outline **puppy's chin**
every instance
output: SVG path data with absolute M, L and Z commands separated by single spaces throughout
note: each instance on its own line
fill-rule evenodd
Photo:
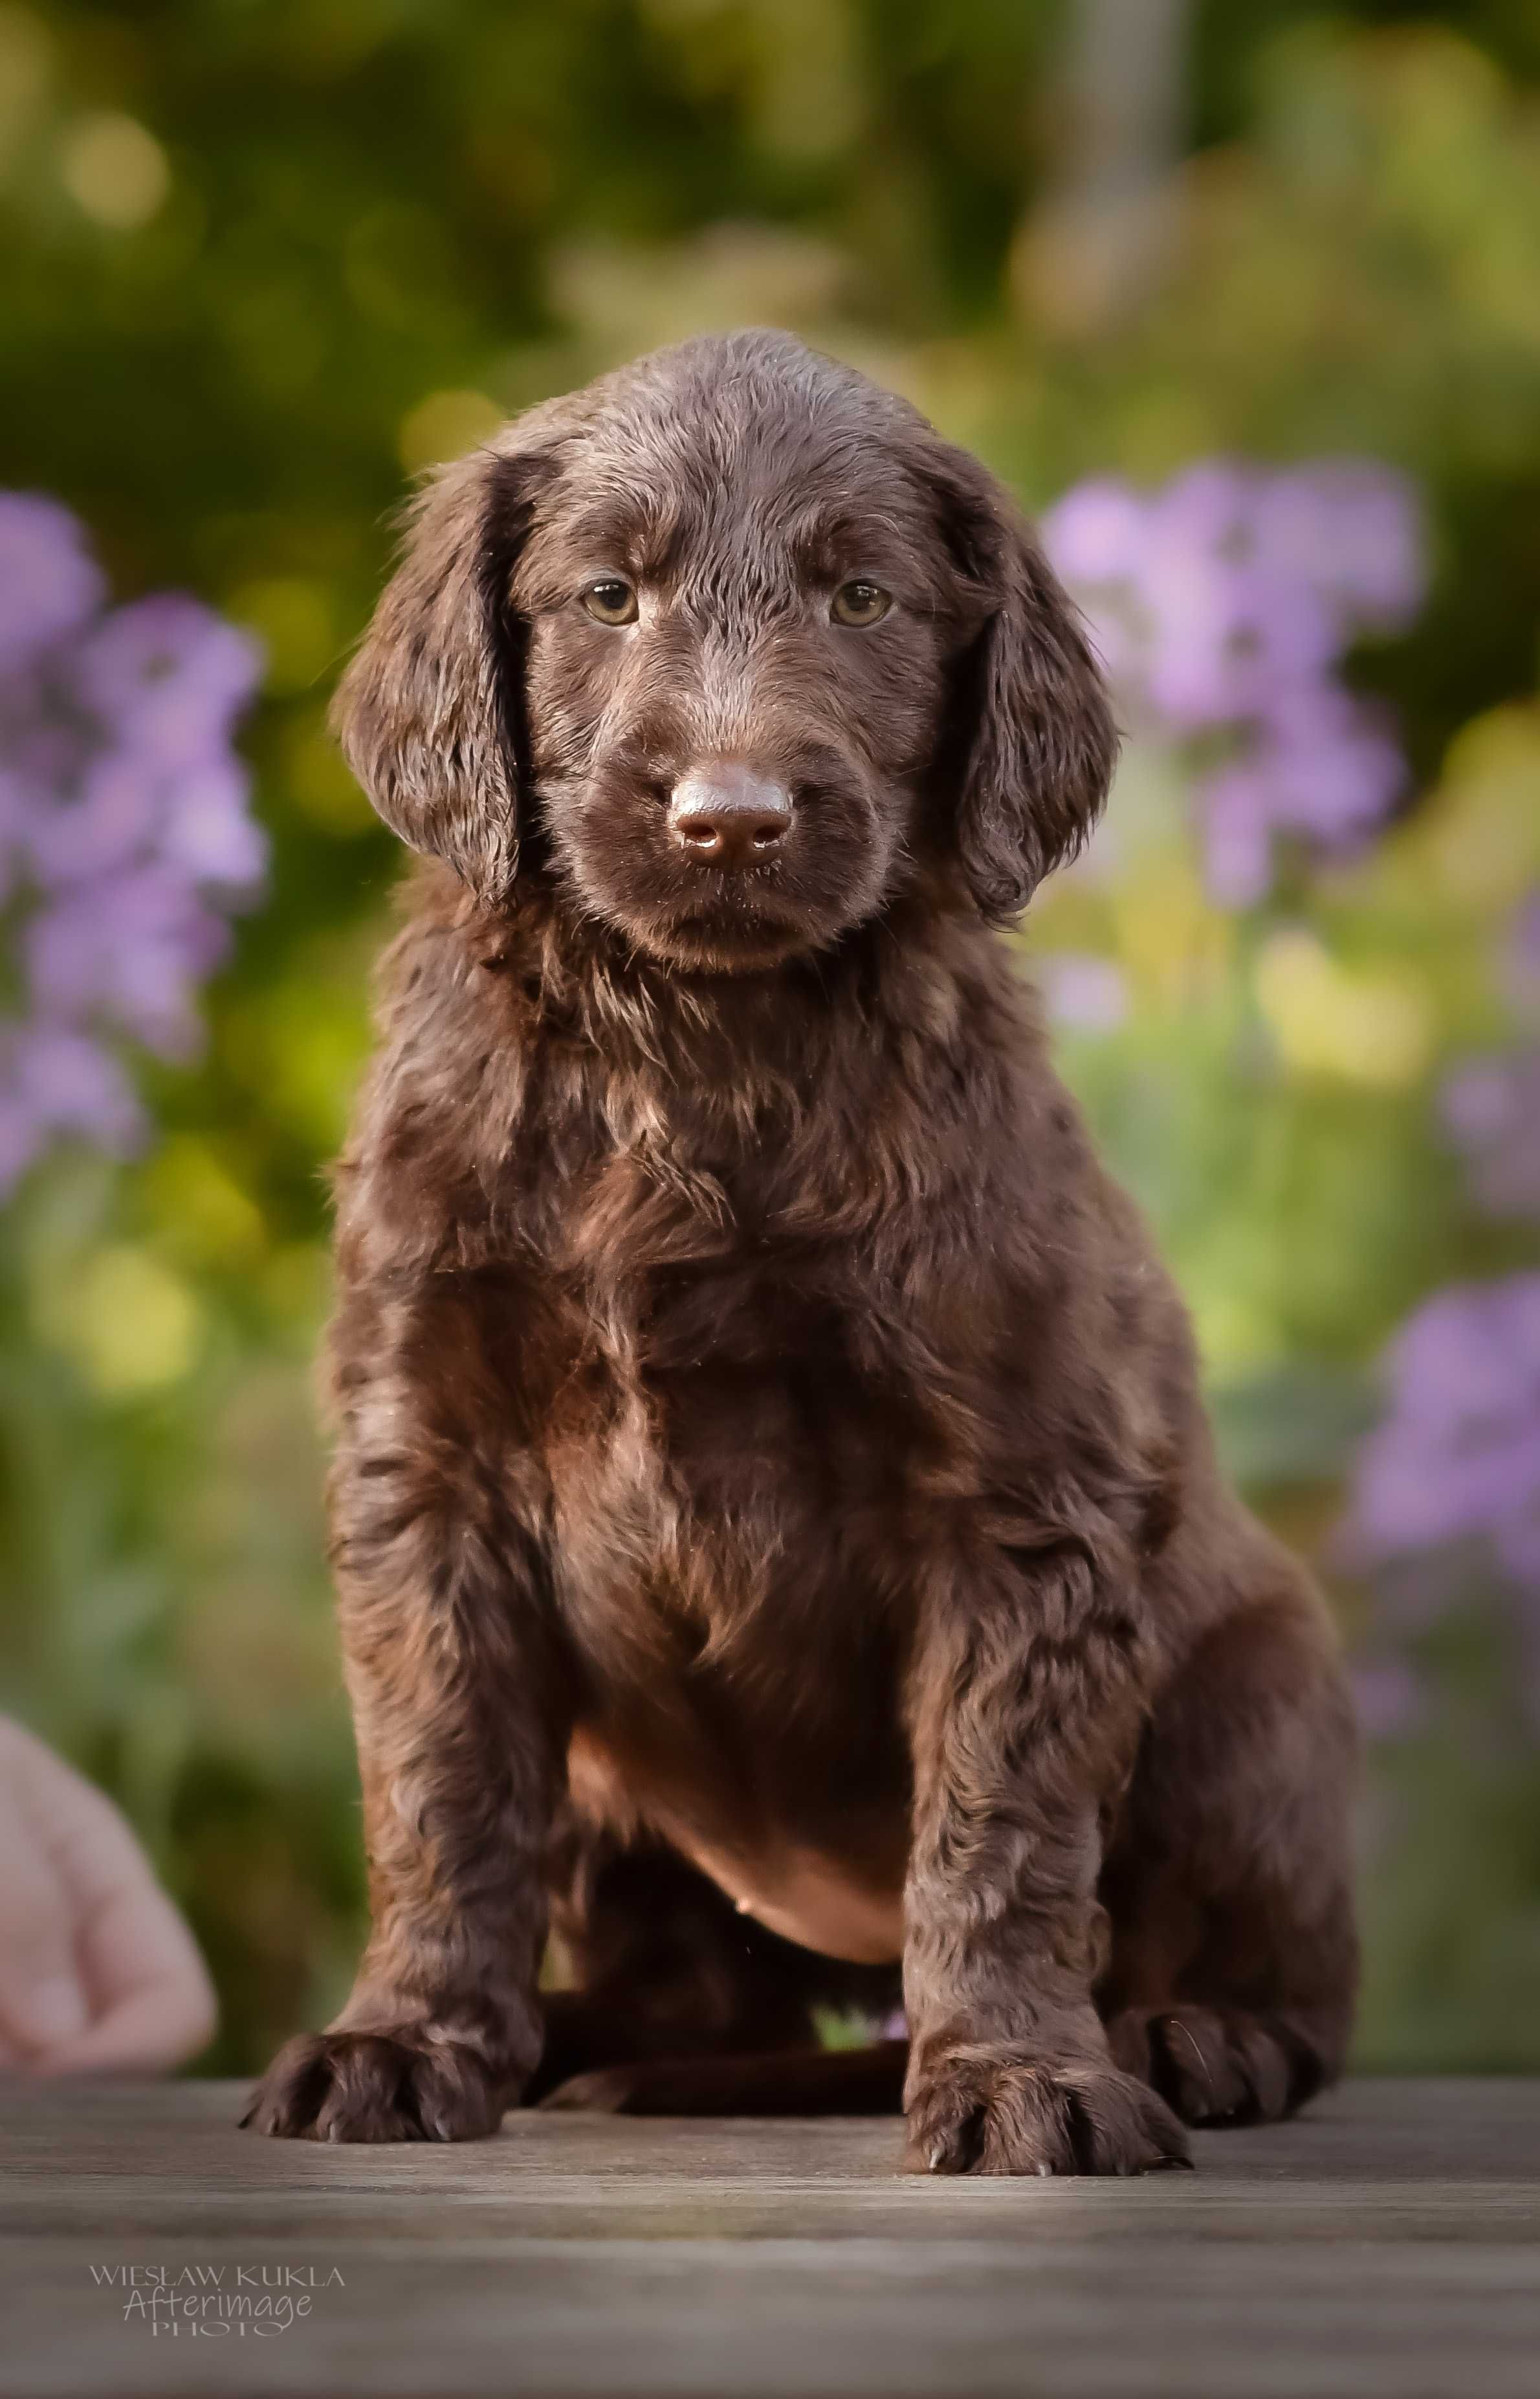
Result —
M 667 859 L 660 864 L 633 855 L 623 872 L 615 872 L 615 854 L 585 856 L 557 845 L 558 881 L 576 915 L 609 928 L 628 948 L 675 974 L 727 978 L 763 974 L 830 948 L 880 906 L 884 893 L 879 861 L 871 855 L 842 860 L 815 877 L 804 873 L 782 884 L 730 876 L 681 874 Z
M 791 918 L 753 912 L 723 909 L 679 913 L 642 920 L 627 915 L 616 924 L 636 947 L 669 969 L 686 974 L 728 977 L 767 972 L 827 944 L 842 928 L 816 929 Z

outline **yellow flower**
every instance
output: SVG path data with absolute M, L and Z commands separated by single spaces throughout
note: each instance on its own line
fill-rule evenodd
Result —
M 1381 1090 L 1402 1089 L 1415 1081 L 1426 1067 L 1432 1046 L 1431 1012 L 1425 991 L 1409 972 L 1349 970 L 1334 961 L 1314 933 L 1296 929 L 1277 932 L 1263 944 L 1254 971 L 1255 995 L 1287 1067 L 1297 1075 L 1325 1077 Z

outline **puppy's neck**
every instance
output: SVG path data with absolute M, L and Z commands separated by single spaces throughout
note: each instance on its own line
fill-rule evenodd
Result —
M 482 970 L 507 978 L 524 998 L 532 1035 L 584 1043 L 612 1065 L 705 1092 L 743 1089 L 760 1074 L 808 1087 L 839 1059 L 863 1048 L 873 1065 L 895 1037 L 950 1047 L 958 1037 L 966 992 L 1002 994 L 1012 982 L 1000 946 L 964 898 L 939 909 L 936 891 L 912 889 L 827 947 L 760 969 L 718 973 L 683 969 L 646 954 L 611 927 L 576 914 L 554 889 L 535 882 L 507 911 L 493 915 L 460 893 L 454 913 Z
M 642 957 L 532 886 L 508 913 L 482 910 L 440 870 L 426 870 L 412 884 L 410 925 L 386 964 L 383 1019 L 387 1043 L 339 1182 L 345 1191 L 371 1155 L 388 1164 L 371 1184 L 368 1240 L 391 1262 L 481 1265 L 520 1246 L 557 1259 L 614 1293 L 668 1260 L 719 1257 L 743 1238 L 854 1243 L 872 1274 L 902 1275 L 905 1244 L 925 1243 L 927 1224 L 967 1224 L 990 1203 L 981 1161 L 1041 1039 L 1006 949 L 973 916 L 903 901 L 831 951 L 755 978 L 686 978 Z

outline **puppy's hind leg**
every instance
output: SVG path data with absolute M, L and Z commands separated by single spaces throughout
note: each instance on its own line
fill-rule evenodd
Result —
M 898 2005 L 898 1971 L 843 1964 L 790 1944 L 736 1911 L 716 1885 L 667 1847 L 621 1845 L 604 1833 L 579 1829 L 559 1861 L 552 1917 L 574 1974 L 574 1988 L 545 1994 L 546 2048 L 523 2095 L 525 2106 L 657 2115 L 755 2115 L 897 2112 L 908 2046 L 892 2040 L 859 2050 L 824 2051 L 817 2043 L 815 2012 L 820 2005 L 856 2007 L 880 2019 Z
M 889 2038 L 857 2048 L 831 2050 L 809 2045 L 783 2051 L 655 2059 L 606 2067 L 575 2076 L 556 2087 L 539 2103 L 544 2108 L 655 2116 L 711 2117 L 896 2116 L 900 2112 L 908 2059 L 908 2040 Z
M 1205 1635 L 1164 1694 L 1148 1732 L 1101 1886 L 1113 1930 L 1112 1958 L 1098 1994 L 1114 2055 L 1192 2124 L 1252 2122 L 1286 2117 L 1340 2073 L 1351 2026 L 1358 1966 L 1349 1841 L 1358 1742 L 1325 1609 L 1301 1571 L 1268 1549 L 1263 1587 Z

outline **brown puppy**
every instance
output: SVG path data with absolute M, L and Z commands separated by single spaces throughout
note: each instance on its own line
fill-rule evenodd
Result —
M 782 336 L 754 332 L 669 351 L 531 413 L 434 482 L 338 706 L 348 756 L 386 820 L 432 856 L 385 968 L 381 1047 L 340 1172 L 333 1546 L 364 1791 L 374 1929 L 352 1999 L 330 2032 L 289 2044 L 248 2118 L 271 2133 L 362 2140 L 480 2135 L 517 2099 L 663 2111 L 906 2108 L 912 2162 L 946 2172 L 1133 2172 L 1182 2160 L 1188 2122 L 1282 2116 L 1340 2068 L 1356 1973 L 1346 1833 L 1354 1735 L 1322 1603 L 1216 1471 L 1185 1317 L 1130 1203 L 1101 1174 L 1006 950 L 990 933 L 1083 838 L 1103 799 L 1115 746 L 1105 698 L 1072 611 L 1003 493 L 903 403 Z M 814 2006 L 897 2002 L 900 1976 L 911 2045 L 818 2052 Z M 536 1991 L 553 1911 L 575 1988 Z

